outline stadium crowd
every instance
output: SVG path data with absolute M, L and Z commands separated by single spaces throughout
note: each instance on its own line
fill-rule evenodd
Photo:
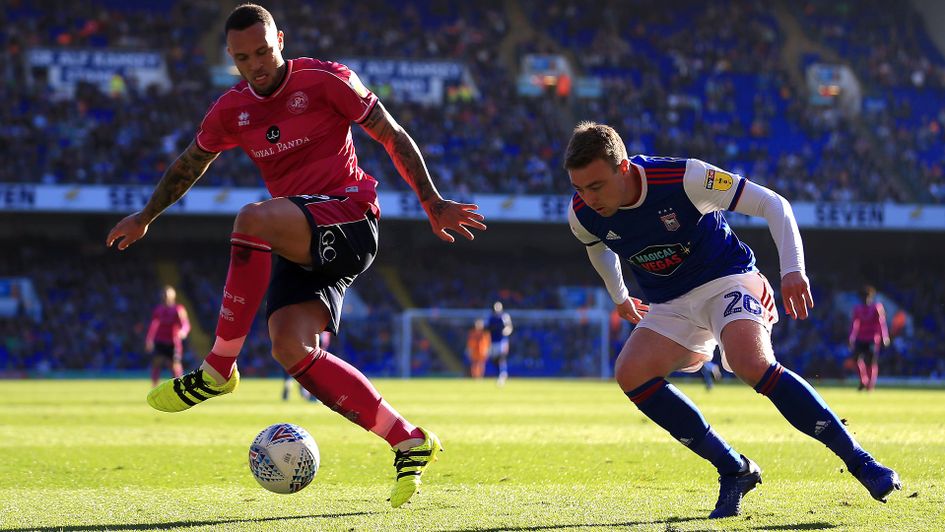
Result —
M 329 59 L 368 57 L 457 60 L 469 67 L 481 97 L 457 96 L 436 107 L 398 101 L 376 86 L 396 117 L 412 132 L 443 188 L 460 193 L 564 193 L 569 189 L 559 162 L 562 144 L 575 120 L 590 118 L 619 125 L 631 151 L 700 157 L 774 187 L 791 200 L 945 202 L 945 110 L 937 104 L 945 93 L 945 63 L 929 41 L 921 20 L 907 3 L 851 13 L 846 3 L 807 0 L 798 14 L 810 37 L 851 63 L 864 87 L 863 112 L 855 118 L 810 104 L 804 89 L 791 82 L 783 50 L 789 35 L 767 4 L 756 0 L 697 3 L 678 0 L 670 3 L 647 0 L 603 3 L 598 9 L 582 9 L 576 0 L 522 1 L 523 19 L 540 37 L 515 42 L 506 2 L 444 3 L 430 0 L 350 3 L 335 0 L 317 8 L 299 0 L 280 2 L 272 11 L 286 32 L 287 56 L 308 55 Z M 217 2 L 93 2 L 99 9 L 69 2 L 50 2 L 55 9 L 41 9 L 19 0 L 0 8 L 5 83 L 0 84 L 0 98 L 17 104 L 0 109 L 0 151 L 8 162 L 0 168 L 0 182 L 152 184 L 159 178 L 169 161 L 191 138 L 207 106 L 223 89 L 214 85 L 209 65 L 222 46 L 218 25 L 223 14 Z M 171 83 L 167 92 L 138 87 L 133 79 L 121 80 L 109 92 L 81 83 L 73 98 L 52 98 L 41 68 L 26 69 L 26 52 L 35 47 L 142 49 L 163 51 Z M 601 98 L 537 98 L 517 95 L 515 73 L 518 57 L 527 52 L 564 53 L 581 73 L 601 79 Z M 198 186 L 259 186 L 258 174 L 246 156 L 232 151 L 219 159 Z M 404 189 L 385 152 L 357 129 L 361 164 L 388 188 Z M 511 46 L 513 61 L 502 58 Z
M 452 2 L 391 0 L 305 2 L 285 0 L 271 9 L 286 34 L 286 57 L 309 55 L 324 59 L 377 57 L 460 61 L 469 69 L 479 94 L 449 93 L 441 106 L 402 102 L 384 86 L 372 87 L 417 141 L 441 189 L 459 197 L 473 193 L 562 194 L 571 192 L 560 162 L 564 144 L 576 120 L 591 119 L 617 125 L 632 152 L 699 157 L 774 188 L 792 201 L 864 201 L 945 203 L 945 63 L 910 4 L 867 0 L 854 11 L 848 2 L 804 0 L 794 14 L 807 37 L 849 64 L 863 86 L 862 112 L 853 117 L 813 104 L 789 72 L 821 58 L 807 53 L 787 64 L 786 45 L 795 36 L 765 1 L 604 0 L 590 10 L 577 0 Z M 0 107 L 0 182 L 60 184 L 154 184 L 190 139 L 208 106 L 222 91 L 211 68 L 223 49 L 221 26 L 225 11 L 217 0 L 124 2 L 109 0 L 86 2 L 8 0 L 0 8 L 0 99 L 9 103 Z M 36 286 L 45 313 L 39 322 L 23 315 L 0 319 L 0 372 L 80 370 L 105 371 L 146 367 L 143 334 L 162 285 L 156 261 L 172 261 L 182 277 L 179 292 L 194 304 L 191 319 L 211 333 L 215 325 L 227 255 L 186 248 L 162 257 L 145 248 L 116 258 L 101 249 L 56 242 L 23 243 L 0 258 L 0 276 L 29 276 Z M 568 283 L 597 287 L 598 281 L 579 255 L 570 269 L 532 268 L 520 258 L 500 271 L 491 266 L 496 257 L 444 256 L 434 265 L 393 263 L 416 307 L 486 308 L 499 299 L 509 308 L 559 309 L 571 307 L 557 288 Z M 894 332 L 892 345 L 881 359 L 882 375 L 945 376 L 945 361 L 938 346 L 945 345 L 945 288 L 927 285 L 929 272 L 875 272 L 879 290 L 912 317 Z M 52 91 L 43 68 L 28 68 L 26 55 L 34 48 L 154 50 L 164 54 L 169 81 L 167 90 L 139 86 L 135 79 L 116 78 L 108 91 L 82 82 L 70 97 Z M 332 348 L 372 374 L 394 374 L 399 303 L 376 268 L 360 278 L 355 289 L 366 310 L 348 320 Z M 843 377 L 848 319 L 841 305 L 821 305 L 804 323 L 785 320 L 775 330 L 775 349 L 786 365 L 808 376 Z M 514 371 L 586 375 L 590 339 L 546 328 L 519 330 L 510 361 Z M 524 53 L 563 53 L 581 75 L 599 78 L 601 97 L 520 96 L 516 83 L 518 62 Z M 218 159 L 197 186 L 260 186 L 258 172 L 245 155 L 231 150 Z M 361 165 L 388 189 L 406 190 L 383 149 L 355 127 Z M 277 374 L 264 321 L 258 318 L 243 352 L 245 374 Z M 869 278 L 818 278 L 816 301 L 839 301 Z M 429 340 L 415 340 L 417 372 L 441 371 Z M 461 344 L 461 329 L 447 334 Z M 617 322 L 615 339 L 628 331 Z M 517 38 L 528 28 L 535 38 Z

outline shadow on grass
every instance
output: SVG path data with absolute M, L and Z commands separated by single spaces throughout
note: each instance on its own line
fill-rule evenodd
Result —
M 772 525 L 755 527 L 754 530 L 822 530 L 826 529 L 837 528 L 837 525 L 831 524 L 829 523 L 818 522 L 814 523 L 802 523 L 783 525 Z
M 46 532 L 74 532 L 104 530 L 163 530 L 181 527 L 189 527 L 222 525 L 244 523 L 263 523 L 317 518 L 324 519 L 376 514 L 380 512 L 348 512 L 344 513 L 333 513 L 248 519 L 189 520 L 168 522 L 148 523 L 109 524 L 41 527 L 9 528 L 0 529 L 0 532 L 23 532 L 27 531 Z
M 493 528 L 475 528 L 453 529 L 444 532 L 491 532 L 514 531 L 533 531 L 552 530 L 575 529 L 598 527 L 632 527 L 645 525 L 662 524 L 670 525 L 675 523 L 704 520 L 707 518 L 701 517 L 683 517 L 679 518 L 671 518 L 664 520 L 616 522 L 567 524 L 542 525 L 514 527 L 505 526 Z

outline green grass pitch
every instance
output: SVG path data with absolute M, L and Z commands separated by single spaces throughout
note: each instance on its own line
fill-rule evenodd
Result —
M 142 380 L 44 381 L 0 381 L 0 530 L 450 530 L 941 530 L 945 521 L 945 390 L 882 389 L 867 395 L 848 388 L 821 388 L 822 393 L 866 448 L 901 474 L 905 486 L 884 505 L 873 500 L 824 446 L 792 429 L 769 402 L 746 386 L 726 385 L 709 392 L 691 381 L 681 385 L 721 435 L 764 468 L 764 484 L 745 498 L 743 516 L 717 521 L 705 520 L 718 494 L 714 469 L 650 422 L 608 381 L 512 380 L 501 390 L 491 381 L 448 380 L 376 381 L 386 398 L 411 420 L 440 434 L 446 450 L 424 477 L 424 491 L 402 509 L 391 509 L 385 499 L 393 477 L 392 455 L 384 442 L 323 407 L 302 401 L 296 393 L 287 403 L 280 400 L 281 380 L 244 380 L 237 392 L 177 415 L 154 412 L 143 401 L 150 385 Z M 322 463 L 313 485 L 294 495 L 271 494 L 255 484 L 247 465 L 247 446 L 262 427 L 282 421 L 300 424 L 311 432 L 320 446 Z

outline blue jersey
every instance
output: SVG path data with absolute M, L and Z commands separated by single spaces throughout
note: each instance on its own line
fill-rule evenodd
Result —
M 735 236 L 720 210 L 734 210 L 745 183 L 745 178 L 725 172 L 700 160 L 636 155 L 629 160 L 641 173 L 642 193 L 636 204 L 622 208 L 610 217 L 604 217 L 585 205 L 579 196 L 575 193 L 569 213 L 569 222 L 576 237 L 586 245 L 604 244 L 630 265 L 634 275 L 647 300 L 656 303 L 669 301 L 705 283 L 721 277 L 755 270 L 755 257 L 750 248 Z
M 494 343 L 498 343 L 506 337 L 504 330 L 506 326 L 511 320 L 508 314 L 504 312 L 500 313 L 495 313 L 493 312 L 488 319 L 487 328 L 490 332 L 491 340 Z

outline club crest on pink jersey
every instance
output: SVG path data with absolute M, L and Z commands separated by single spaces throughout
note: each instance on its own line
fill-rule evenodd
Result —
M 287 104 L 287 108 L 290 113 L 299 114 L 303 112 L 308 108 L 309 100 L 306 94 L 302 91 L 297 91 L 289 96 Z

